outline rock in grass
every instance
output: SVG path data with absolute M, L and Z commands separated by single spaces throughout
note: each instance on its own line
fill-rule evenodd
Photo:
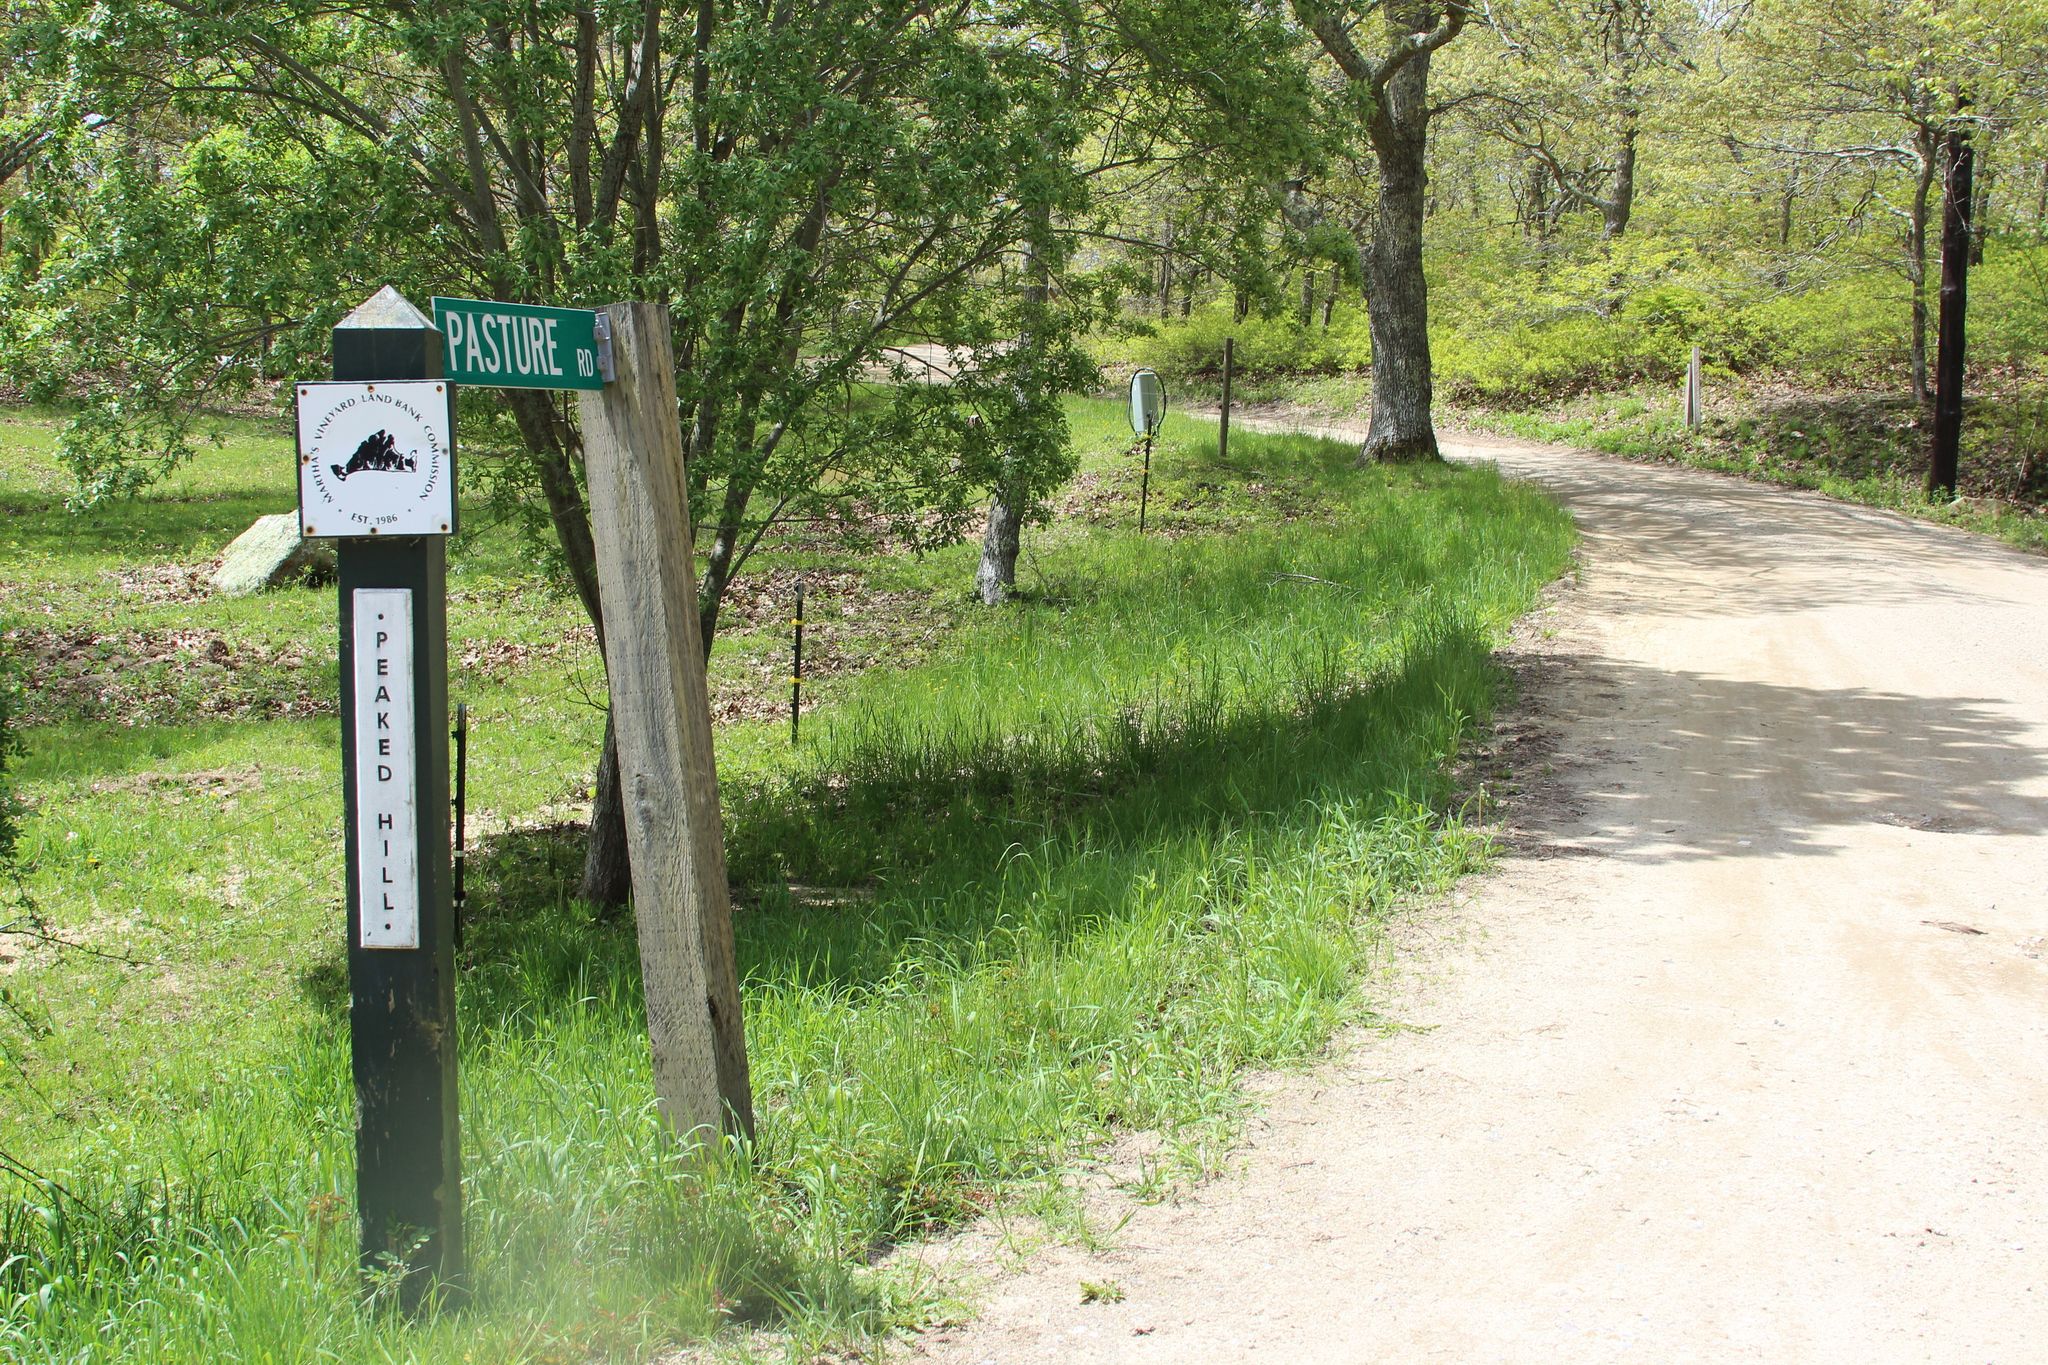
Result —
M 303 538 L 296 513 L 283 513 L 261 517 L 228 547 L 210 581 L 214 593 L 232 597 L 249 595 L 264 589 L 301 581 L 316 582 L 333 578 L 337 558 L 332 542 Z

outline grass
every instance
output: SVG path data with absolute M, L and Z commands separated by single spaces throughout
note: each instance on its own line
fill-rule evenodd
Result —
M 801 749 L 741 694 L 779 689 L 773 605 L 738 613 L 714 660 L 715 687 L 735 704 L 718 732 L 759 1138 L 696 1163 L 666 1140 L 654 1113 L 631 927 L 570 898 L 576 821 L 601 717 L 572 605 L 524 568 L 517 547 L 487 527 L 455 546 L 455 694 L 475 706 L 471 807 L 481 818 L 459 988 L 467 1222 L 475 1259 L 475 1302 L 419 1324 L 359 1295 L 355 1267 L 330 589 L 267 594 L 252 606 L 194 597 L 154 604 L 122 583 L 139 568 L 172 579 L 258 514 L 290 505 L 284 444 L 253 425 L 175 485 L 102 521 L 105 539 L 67 519 L 35 415 L 8 418 L 1 489 L 10 645 L 112 635 L 113 667 L 56 649 L 42 660 L 20 772 L 28 886 L 53 928 L 104 957 L 0 942 L 12 958 L 0 1104 L 0 1360 L 544 1362 L 647 1358 L 741 1322 L 769 1323 L 794 1358 L 822 1342 L 863 1342 L 932 1311 L 933 1290 L 883 1255 L 895 1243 L 1000 1209 L 1073 1215 L 1065 1178 L 1119 1130 L 1155 1129 L 1164 1145 L 1151 1181 L 1204 1170 L 1231 1138 L 1244 1068 L 1309 1056 L 1362 1002 L 1356 988 L 1376 922 L 1402 900 L 1446 884 L 1485 855 L 1484 826 L 1446 775 L 1502 680 L 1489 659 L 1498 632 L 1564 564 L 1572 534 L 1562 513 L 1485 471 L 1354 468 L 1346 447 L 1304 438 L 1235 435 L 1227 465 L 1203 427 L 1172 418 L 1154 457 L 1153 536 L 1133 532 L 1138 469 L 1117 405 L 1076 402 L 1070 410 L 1083 470 L 1052 525 L 1029 540 L 1020 602 L 997 613 L 965 604 L 972 549 L 837 559 L 813 546 L 763 551 L 762 579 L 798 569 L 838 587 L 809 611 L 828 669 Z M 238 673 L 170 669 L 112 698 L 57 682 L 120 666 L 140 630 L 211 631 L 231 655 L 262 646 L 304 713 L 276 715 L 253 702 L 207 709 Z

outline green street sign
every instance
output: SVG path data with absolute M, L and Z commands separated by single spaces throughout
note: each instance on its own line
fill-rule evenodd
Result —
M 436 328 L 444 335 L 444 376 L 458 385 L 517 388 L 599 390 L 611 376 L 610 339 L 603 315 L 593 311 L 437 297 L 431 299 Z

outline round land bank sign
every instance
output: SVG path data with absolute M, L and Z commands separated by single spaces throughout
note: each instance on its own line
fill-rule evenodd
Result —
M 309 537 L 449 535 L 454 525 L 452 406 L 446 380 L 361 382 L 309 383 L 297 385 L 300 515 L 303 534 Z

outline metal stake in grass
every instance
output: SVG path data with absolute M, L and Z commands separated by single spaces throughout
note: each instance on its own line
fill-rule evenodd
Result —
M 799 742 L 801 688 L 803 667 L 804 583 L 800 575 L 796 581 L 795 608 L 792 620 L 793 632 L 793 653 L 790 713 L 792 746 Z
M 1234 367 L 1234 338 L 1226 338 L 1223 359 L 1221 406 L 1220 410 L 1218 462 L 1227 461 Z
M 454 915 L 454 935 L 457 946 L 461 944 L 466 900 L 466 769 L 468 734 L 468 708 L 466 703 L 457 703 L 453 737 L 455 748 L 454 796 L 454 847 L 452 900 Z

